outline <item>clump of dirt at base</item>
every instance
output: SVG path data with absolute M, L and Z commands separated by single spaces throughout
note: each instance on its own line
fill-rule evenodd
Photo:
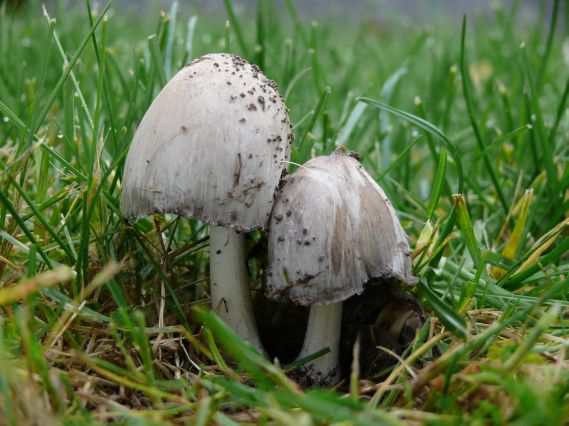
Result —
M 410 294 L 390 285 L 383 284 L 378 286 L 369 286 L 361 295 L 353 296 L 344 302 L 340 348 L 340 366 L 343 378 L 348 380 L 353 360 L 353 347 L 358 335 L 360 339 L 360 379 L 380 379 L 385 369 L 397 363 L 397 359 L 377 347 L 383 347 L 401 355 L 413 340 L 417 330 L 424 323 L 425 317 L 421 304 Z M 282 366 L 293 362 L 301 349 L 308 320 L 309 308 L 288 303 L 269 301 L 259 294 L 254 301 L 255 315 L 261 339 L 270 359 L 278 358 Z M 290 376 L 302 386 L 311 386 L 303 379 L 302 368 L 291 371 Z
M 360 378 L 379 380 L 383 378 L 385 369 L 397 363 L 395 358 L 379 347 L 387 348 L 400 356 L 412 342 L 418 329 L 424 324 L 425 316 L 422 306 L 414 296 L 394 286 L 384 285 L 369 285 L 361 295 L 354 296 L 344 302 L 342 326 L 342 333 L 340 343 L 340 365 L 344 377 L 349 376 L 353 358 L 353 348 L 357 338 L 360 337 Z

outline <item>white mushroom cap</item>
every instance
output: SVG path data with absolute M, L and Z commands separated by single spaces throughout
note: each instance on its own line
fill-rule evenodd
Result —
M 267 226 L 275 192 L 288 161 L 292 137 L 287 110 L 274 82 L 266 78 L 257 67 L 236 56 L 225 54 L 209 54 L 195 60 L 178 72 L 156 97 L 139 125 L 126 160 L 123 181 L 121 208 L 126 217 L 141 217 L 157 212 L 178 214 L 199 219 L 208 224 L 225 226 L 244 231 Z
M 339 150 L 328 157 L 318 157 L 309 161 L 292 175 L 279 193 L 271 217 L 269 241 L 269 263 L 266 280 L 266 293 L 269 298 L 280 300 L 291 300 L 299 305 L 327 304 L 339 302 L 364 290 L 364 285 L 373 279 L 385 279 L 405 284 L 413 284 L 417 281 L 412 275 L 412 263 L 407 237 L 390 202 L 384 192 L 357 160 Z

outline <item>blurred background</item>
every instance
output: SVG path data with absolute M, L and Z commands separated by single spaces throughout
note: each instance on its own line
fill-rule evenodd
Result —
M 345 18 L 359 19 L 364 16 L 368 18 L 372 16 L 380 20 L 396 16 L 416 21 L 434 20 L 441 18 L 459 16 L 465 14 L 484 13 L 490 11 L 491 7 L 496 4 L 496 0 L 296 0 L 295 4 L 301 13 L 316 19 L 323 17 L 335 16 Z M 223 0 L 210 1 L 206 0 L 185 1 L 181 0 L 180 4 L 192 4 L 203 10 L 210 10 L 223 9 Z M 518 2 L 527 16 L 538 16 L 539 0 L 523 0 Z M 144 1 L 140 2 L 129 0 L 119 0 L 115 4 L 122 3 L 126 7 L 142 3 L 149 5 L 153 3 L 161 3 L 163 7 L 168 7 L 174 0 Z M 255 6 L 257 0 L 240 0 L 233 3 L 244 10 Z M 506 0 L 501 3 L 507 5 L 513 4 L 514 0 Z M 551 0 L 546 8 L 549 9 L 554 2 Z M 279 5 L 283 7 L 284 0 L 279 0 Z
M 498 2 L 494 0 L 294 0 L 295 5 L 305 18 L 317 19 L 334 17 L 352 20 L 358 20 L 364 17 L 382 22 L 393 19 L 421 23 L 459 17 L 465 14 L 472 16 L 478 14 L 488 14 Z M 152 14 L 159 10 L 169 10 L 174 0 L 114 0 L 113 5 L 116 9 L 143 15 Z M 547 19 L 553 4 L 553 0 L 540 1 L 536 0 L 503 0 L 499 3 L 508 7 L 517 2 L 521 14 L 532 20 Z M 185 9 L 191 13 L 209 14 L 224 13 L 224 0 L 177 0 L 181 11 Z M 245 13 L 249 10 L 253 11 L 258 0 L 234 0 L 233 4 L 237 11 Z M 66 3 L 70 5 L 76 4 L 82 6 L 84 2 L 75 0 L 48 0 L 44 2 L 49 10 L 53 8 L 55 3 Z M 13 8 L 33 0 L 0 0 L 0 4 L 6 3 Z M 286 7 L 285 0 L 276 0 L 277 9 Z M 93 0 L 92 3 L 102 5 L 105 1 Z

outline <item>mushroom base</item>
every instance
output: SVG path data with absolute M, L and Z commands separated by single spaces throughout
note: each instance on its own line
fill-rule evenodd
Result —
M 391 366 L 398 362 L 390 353 L 377 347 L 382 347 L 400 355 L 407 349 L 412 342 L 418 329 L 424 324 L 425 316 L 420 302 L 412 295 L 397 286 L 386 283 L 375 283 L 366 288 L 362 295 L 352 297 L 343 302 L 342 315 L 342 330 L 339 353 L 339 362 L 341 377 L 348 383 L 353 360 L 353 349 L 356 339 L 360 338 L 359 362 L 361 379 L 381 380 Z M 309 308 L 288 303 L 274 302 L 259 296 L 254 301 L 254 308 L 263 344 L 271 359 L 278 358 L 282 365 L 292 363 L 300 352 L 307 327 L 309 312 Z M 307 364 L 303 367 L 295 369 L 291 372 L 291 378 L 303 387 L 322 386 L 312 369 L 307 369 Z M 328 345 L 322 345 L 316 352 Z
M 308 324 L 302 348 L 298 357 L 300 359 L 307 357 L 326 348 L 330 349 L 330 352 L 305 364 L 303 370 L 309 381 L 316 385 L 334 385 L 340 380 L 340 372 L 338 363 L 341 327 L 342 319 L 342 302 L 326 305 L 314 305 L 310 309 Z

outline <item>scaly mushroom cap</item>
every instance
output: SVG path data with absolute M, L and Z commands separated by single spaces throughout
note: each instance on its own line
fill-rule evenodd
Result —
M 279 193 L 271 215 L 269 241 L 269 263 L 266 280 L 266 293 L 269 298 L 280 300 L 291 300 L 299 305 L 327 304 L 340 302 L 351 296 L 362 292 L 366 283 L 373 279 L 384 279 L 410 285 L 417 281 L 412 275 L 412 262 L 406 235 L 399 222 L 395 212 L 384 192 L 357 160 L 342 152 L 337 152 L 328 157 L 318 157 L 309 161 L 292 175 Z
M 257 67 L 236 56 L 225 54 L 209 54 L 195 60 L 178 72 L 161 91 L 151 105 L 139 125 L 128 154 L 123 179 L 121 209 L 126 217 L 142 217 L 156 212 L 177 214 L 200 219 L 205 223 L 229 227 L 244 231 L 267 226 L 275 192 L 282 174 L 287 166 L 292 138 L 287 110 L 274 82 L 266 78 Z

